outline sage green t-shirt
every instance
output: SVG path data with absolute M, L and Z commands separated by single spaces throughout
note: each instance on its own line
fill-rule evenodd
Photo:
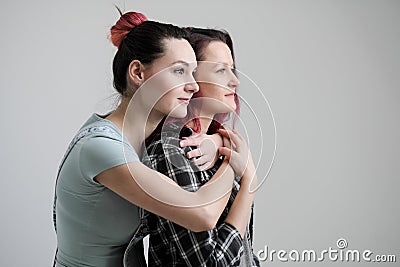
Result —
M 96 134 L 92 133 L 79 140 L 68 155 L 60 171 L 56 188 L 56 222 L 58 251 L 56 257 L 57 266 L 77 266 L 114 267 L 123 265 L 123 254 L 133 234 L 139 223 L 138 207 L 127 201 L 94 180 L 94 177 L 103 171 L 130 162 L 139 161 L 139 157 L 132 146 L 127 141 L 123 142 L 121 131 L 110 121 L 105 119 L 94 113 L 83 126 L 81 130 L 96 127 Z

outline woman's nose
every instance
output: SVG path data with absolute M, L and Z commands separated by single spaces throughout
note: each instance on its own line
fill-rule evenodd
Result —
M 199 91 L 199 87 L 196 81 L 194 79 L 193 81 L 186 83 L 184 89 L 185 87 L 185 91 L 188 92 L 193 93 L 193 94 Z
M 235 88 L 239 86 L 240 84 L 240 82 L 236 75 L 233 72 L 231 75 L 231 78 L 228 84 L 229 87 L 231 88 Z

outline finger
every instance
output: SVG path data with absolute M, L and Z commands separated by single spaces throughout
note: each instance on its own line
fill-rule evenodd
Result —
M 233 129 L 232 132 L 236 134 L 243 142 L 245 139 L 236 129 Z
M 225 156 L 228 160 L 229 161 L 231 157 L 232 150 L 226 147 L 220 147 L 218 150 L 220 154 L 221 155 Z
M 181 147 L 190 146 L 199 146 L 200 142 L 198 139 L 194 138 L 188 138 L 184 139 L 180 141 L 180 145 Z
M 228 131 L 224 129 L 219 129 L 218 132 L 219 133 L 224 137 L 229 138 L 230 138 Z
M 184 137 L 181 139 L 184 139 L 180 141 L 180 145 L 181 147 L 190 146 L 199 146 L 204 139 L 205 139 L 203 135 L 202 135 L 199 134 L 188 137 Z
M 240 134 L 235 130 L 232 131 L 228 130 L 228 132 L 231 138 L 231 142 L 232 141 L 236 144 L 240 144 L 242 141 L 240 137 Z
M 181 140 L 179 144 L 181 148 L 182 147 L 188 146 L 187 143 L 186 139 L 182 139 L 184 140 Z
M 223 138 L 224 146 L 232 149 L 236 151 L 237 149 L 237 144 L 231 139 L 226 138 L 228 137 L 223 136 Z
M 204 171 L 208 169 L 212 166 L 212 164 L 211 166 L 212 162 L 207 162 L 202 165 L 198 166 L 200 170 L 200 171 Z
M 232 144 L 229 132 L 227 130 L 223 129 L 219 129 L 218 131 L 221 135 L 223 139 L 224 145 L 226 147 L 227 147 L 231 148 Z
M 224 142 L 224 146 L 226 146 L 230 148 L 233 148 L 234 150 L 239 152 L 240 150 L 240 146 L 242 145 L 243 141 L 240 140 L 240 139 L 236 134 L 229 130 L 222 129 L 220 132 L 224 139 L 225 138 L 229 138 L 229 146 L 225 145 L 226 141 L 225 139 Z
M 243 141 L 239 136 L 239 134 L 232 131 L 230 130 L 224 130 L 222 131 L 226 131 L 229 136 L 230 136 L 230 141 L 232 145 L 232 146 L 236 151 L 240 150 L 241 145 L 242 147 Z
M 204 164 L 208 162 L 207 158 L 203 156 L 203 157 L 194 158 L 192 161 L 195 165 L 199 166 Z
M 222 135 L 229 138 L 234 141 L 238 142 L 240 139 L 238 135 L 239 135 L 237 131 L 235 130 L 219 129 L 218 132 Z
M 193 150 L 192 150 L 186 153 L 187 158 L 189 159 L 197 157 L 201 157 L 202 156 L 202 152 L 201 152 L 200 148 L 198 148 Z
M 230 139 L 226 138 L 228 137 L 223 136 L 223 146 L 229 148 L 231 148 L 232 145 Z

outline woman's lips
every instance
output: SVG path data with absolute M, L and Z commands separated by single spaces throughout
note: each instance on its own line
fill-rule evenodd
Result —
M 177 99 L 186 104 L 189 104 L 190 100 L 190 98 L 179 98 Z
M 236 94 L 234 93 L 230 93 L 228 94 L 224 95 L 226 96 L 234 96 Z

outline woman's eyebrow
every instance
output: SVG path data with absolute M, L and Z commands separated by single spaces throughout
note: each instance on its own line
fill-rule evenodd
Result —
M 225 62 L 215 62 L 215 63 L 219 64 L 232 68 L 234 68 L 233 64 L 229 64 Z
M 168 65 L 170 66 L 180 63 L 178 64 L 182 64 L 186 66 L 189 66 L 189 63 L 185 61 L 181 60 L 176 60 L 178 61 L 175 61 L 172 63 Z

